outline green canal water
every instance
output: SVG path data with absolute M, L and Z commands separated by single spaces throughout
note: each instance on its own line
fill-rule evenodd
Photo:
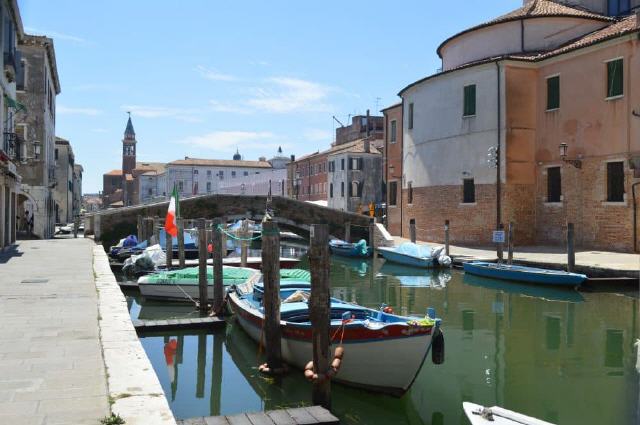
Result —
M 498 405 L 557 424 L 638 424 L 640 420 L 640 377 L 634 343 L 639 337 L 638 294 L 589 293 L 513 284 L 469 276 L 457 271 L 434 273 L 387 264 L 381 260 L 357 261 L 333 257 L 331 271 L 333 296 L 371 307 L 387 302 L 399 314 L 424 315 L 427 307 L 433 306 L 443 321 L 446 348 L 444 365 L 435 365 L 428 359 L 409 392 L 402 399 L 378 395 L 334 384 L 332 388 L 333 410 L 345 424 L 468 424 L 460 406 L 464 400 L 490 406 Z M 264 360 L 255 344 L 232 319 L 225 329 L 213 332 L 170 332 L 145 335 L 141 340 L 163 387 L 176 418 L 238 413 L 310 404 L 311 387 L 297 369 L 282 379 L 265 378 L 256 369 Z M 197 316 L 192 307 L 145 300 L 136 293 L 127 292 L 132 317 L 147 319 Z M 303 259 L 301 268 L 309 267 Z

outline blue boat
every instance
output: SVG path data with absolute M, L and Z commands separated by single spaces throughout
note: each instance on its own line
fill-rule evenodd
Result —
M 581 285 L 587 279 L 586 275 L 562 271 L 515 265 L 500 264 L 480 261 L 465 262 L 463 265 L 465 272 L 476 275 L 490 278 L 513 281 L 530 283 L 572 287 Z
M 505 293 L 557 302 L 581 303 L 585 301 L 583 295 L 572 287 L 545 285 L 534 284 L 521 282 L 514 282 L 483 277 L 465 273 L 463 279 L 463 283 L 468 285 L 500 291 Z
M 372 251 L 371 247 L 368 247 L 365 240 L 361 240 L 356 243 L 351 243 L 340 240 L 331 240 L 329 243 L 330 248 L 332 253 L 336 255 L 347 257 L 356 258 L 368 258 L 372 256 Z
M 389 247 L 384 247 L 378 248 L 378 252 L 388 261 L 408 266 L 423 268 L 434 268 L 441 267 L 438 258 L 442 250 L 443 249 L 438 248 L 434 251 L 431 247 L 424 245 L 419 245 L 412 243 L 404 243 L 399 246 L 391 248 Z

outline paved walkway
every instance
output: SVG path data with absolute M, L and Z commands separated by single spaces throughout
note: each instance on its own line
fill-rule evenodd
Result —
M 600 251 L 576 251 L 576 265 L 588 269 L 601 269 L 605 271 L 622 272 L 630 274 L 640 271 L 640 255 Z M 566 266 L 567 260 L 566 252 L 559 248 L 543 247 L 514 247 L 514 260 L 522 262 Z M 498 258 L 495 248 L 470 248 L 450 245 L 450 254 L 458 259 L 473 259 L 494 261 Z M 394 236 L 396 244 L 409 241 L 408 239 Z M 505 249 L 504 258 L 508 255 Z
M 107 415 L 109 408 L 104 362 L 99 338 L 97 296 L 92 267 L 94 243 L 90 239 L 20 240 L 17 249 L 0 255 L 0 424 L 20 425 L 25 424 L 49 425 L 60 424 L 99 424 L 99 419 Z

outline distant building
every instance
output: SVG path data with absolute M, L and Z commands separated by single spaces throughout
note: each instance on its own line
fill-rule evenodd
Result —
M 352 117 L 352 121 L 350 125 L 338 127 L 336 130 L 336 140 L 335 145 L 340 145 L 358 140 L 366 139 L 382 141 L 384 136 L 384 118 L 381 116 L 370 116 L 367 110 L 367 115 L 357 115 Z M 379 143 L 374 143 L 375 147 L 379 148 Z
M 82 207 L 81 207 L 84 212 L 94 212 L 98 211 L 102 209 L 102 198 L 100 194 L 83 194 L 82 197 Z
M 328 167 L 328 206 L 335 209 L 359 213 L 368 212 L 370 203 L 377 204 L 383 200 L 382 185 L 382 156 L 378 150 L 372 146 L 370 140 L 360 140 L 334 147 L 327 155 Z
M 254 173 L 243 174 L 235 179 L 228 179 L 220 181 L 218 185 L 217 193 L 225 194 L 246 195 L 267 195 L 270 190 L 273 196 L 286 196 L 287 188 L 289 184 L 287 174 L 287 164 L 291 162 L 291 158 L 283 155 L 281 147 L 279 148 L 276 156 L 268 160 L 271 169 L 262 171 L 258 174 Z
M 74 194 L 74 174 L 75 158 L 72 147 L 68 140 L 56 136 L 55 141 L 54 157 L 56 162 L 55 175 L 56 185 L 53 193 L 54 201 L 54 212 L 55 222 L 61 224 L 69 223 L 73 221 L 74 205 L 73 206 Z
M 272 165 L 263 158 L 258 161 L 252 161 L 242 160 L 240 155 L 236 154 L 232 160 L 212 159 L 200 159 L 185 157 L 185 159 L 169 162 L 166 167 L 166 181 L 167 193 L 171 193 L 173 186 L 177 188 L 180 196 L 184 197 L 219 193 L 219 189 L 222 183 L 233 182 L 242 177 L 255 176 L 260 176 L 272 170 Z
M 22 143 L 22 159 L 18 167 L 18 171 L 22 177 L 18 206 L 18 214 L 21 218 L 27 213 L 33 217 L 33 235 L 42 238 L 51 238 L 55 230 L 55 213 L 54 190 L 56 185 L 55 174 L 56 167 L 55 152 L 56 96 L 61 92 L 57 69 L 54 46 L 51 38 L 25 34 L 19 45 L 19 51 L 21 58 L 16 79 L 18 100 L 25 108 L 16 113 L 16 132 Z
M 16 50 L 17 42 L 23 38 L 24 34 L 18 5 L 16 0 L 0 0 L 0 19 L 2 19 L 2 70 L 0 78 L 0 125 L 2 129 L 3 137 L 0 147 L 0 250 L 4 249 L 15 242 L 18 223 L 17 216 L 18 194 L 20 190 L 20 183 L 21 179 L 17 167 L 22 158 L 21 141 L 15 131 L 15 115 L 20 106 L 16 100 L 16 74 L 20 63 L 19 54 Z
M 393 235 L 401 235 L 402 227 L 402 190 L 403 162 L 402 103 L 398 103 L 387 108 L 382 111 L 384 115 L 384 147 L 383 170 L 383 179 L 385 183 L 386 193 L 385 199 L 386 205 L 386 219 L 385 224 L 389 232 Z

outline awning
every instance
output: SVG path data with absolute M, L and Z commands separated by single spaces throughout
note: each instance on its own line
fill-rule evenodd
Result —
M 14 108 L 16 113 L 22 111 L 27 111 L 27 109 L 24 105 L 17 101 L 17 100 L 13 99 L 7 95 L 3 96 L 9 107 Z

